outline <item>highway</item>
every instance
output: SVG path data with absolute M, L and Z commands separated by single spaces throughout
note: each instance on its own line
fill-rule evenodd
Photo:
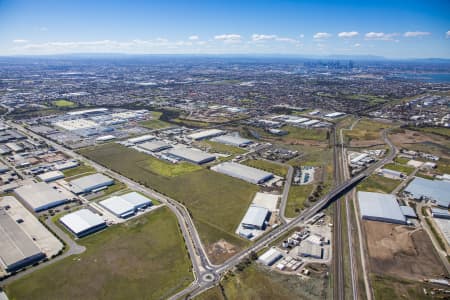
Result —
M 299 215 L 288 222 L 281 225 L 256 241 L 253 245 L 237 254 L 219 266 L 211 264 L 206 254 L 198 234 L 191 217 L 185 207 L 176 201 L 136 182 L 88 159 L 65 147 L 55 143 L 42 136 L 37 135 L 20 125 L 12 122 L 8 122 L 9 125 L 33 137 L 39 138 L 45 141 L 57 150 L 62 152 L 69 156 L 92 165 L 97 171 L 105 173 L 113 178 L 123 182 L 131 188 L 144 193 L 167 205 L 167 206 L 177 217 L 192 263 L 195 280 L 192 284 L 185 289 L 174 295 L 170 299 L 190 298 L 217 284 L 223 274 L 230 270 L 253 251 L 256 252 L 266 247 L 281 236 L 301 223 L 312 217 L 335 200 L 340 198 L 379 167 L 392 160 L 396 156 L 396 151 L 392 144 L 387 138 L 386 132 L 384 132 L 383 137 L 391 149 L 390 154 L 358 175 L 337 185 L 326 195 L 312 206 L 305 210 Z M 284 190 L 283 195 L 287 195 Z

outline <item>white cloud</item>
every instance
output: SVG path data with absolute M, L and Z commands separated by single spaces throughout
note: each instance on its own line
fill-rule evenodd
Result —
M 226 43 L 239 43 L 241 40 L 241 35 L 237 34 L 221 34 L 223 35 L 218 35 L 214 36 L 214 39 L 217 40 L 222 41 Z
M 331 37 L 332 35 L 330 33 L 324 32 L 320 32 L 316 33 L 313 37 L 314 39 L 319 40 L 327 39 Z
M 356 47 L 354 48 L 358 48 L 362 45 L 360 43 L 356 43 L 352 46 Z
M 450 38 L 450 30 L 446 32 L 446 38 Z
M 359 35 L 359 33 L 355 31 L 350 31 L 352 32 L 340 32 L 338 35 L 338 37 L 343 38 L 351 38 L 355 37 Z
M 253 34 L 252 36 L 252 40 L 255 41 L 273 40 L 274 40 L 278 37 L 276 35 L 272 35 L 258 34 Z
M 370 32 L 365 34 L 365 39 L 368 40 L 379 40 L 390 41 L 394 39 L 392 38 L 399 35 L 396 33 L 392 33 L 374 32 Z
M 29 40 L 21 39 L 17 39 L 13 40 L 13 43 L 21 44 L 29 42 L 27 41 Z
M 432 34 L 429 32 L 413 31 L 415 32 L 406 32 L 404 33 L 404 37 L 415 37 L 428 36 Z
M 197 35 L 190 35 L 188 39 L 192 41 L 196 41 L 199 40 L 199 36 Z

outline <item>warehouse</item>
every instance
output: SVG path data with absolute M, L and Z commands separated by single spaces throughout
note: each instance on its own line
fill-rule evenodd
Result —
M 116 138 L 114 135 L 104 135 L 102 136 L 101 136 L 97 138 L 96 139 L 97 142 L 103 142 L 110 141 Z
M 64 174 L 62 172 L 58 171 L 51 171 L 39 175 L 37 176 L 40 180 L 48 183 L 56 180 L 64 178 Z
M 404 216 L 408 218 L 417 218 L 417 215 L 412 207 L 408 206 L 404 205 L 406 206 L 400 206 L 400 208 Z
M 332 113 L 326 114 L 325 117 L 330 118 L 335 118 L 340 117 L 345 115 L 345 113 L 341 112 L 334 112 Z
M 0 240 L 0 264 L 3 270 L 10 272 L 16 271 L 22 268 L 37 262 L 45 258 L 45 254 L 35 244 L 30 236 L 24 231 L 16 220 L 15 220 L 2 209 L 0 209 L 0 236 L 2 237 Z
M 225 134 L 225 131 L 217 129 L 208 129 L 210 130 L 205 130 L 188 135 L 188 139 L 189 138 L 193 140 L 201 140 L 214 137 Z
M 71 112 L 66 113 L 69 115 L 75 116 L 84 115 L 88 116 L 89 115 L 94 115 L 106 113 L 109 110 L 106 108 L 97 108 L 93 109 L 83 110 Z
M 239 147 L 246 147 L 252 143 L 252 141 L 241 137 L 240 136 L 230 135 L 224 135 L 222 136 L 216 137 L 210 140 L 212 141 L 228 145 Z
M 136 138 L 131 138 L 127 140 L 128 142 L 133 144 L 137 144 L 152 140 L 156 138 L 154 135 L 142 135 L 144 136 L 134 137 Z
M 254 184 L 261 184 L 273 178 L 273 174 L 268 172 L 251 167 L 237 163 L 231 162 L 225 162 L 212 167 L 211 166 L 211 170 L 237 178 L 241 179 Z
M 251 205 L 243 218 L 241 223 L 243 228 L 248 229 L 255 229 L 262 230 L 265 228 L 265 224 L 268 216 L 269 216 L 269 210 L 266 208 L 254 205 Z
M 114 180 L 100 173 L 89 175 L 70 181 L 69 184 L 71 187 L 71 191 L 76 194 L 87 193 L 104 188 L 114 184 Z
M 362 218 L 362 219 L 385 222 L 399 224 L 406 224 L 406 219 L 402 212 L 398 203 L 395 196 L 390 194 L 385 194 L 370 192 L 366 192 L 358 191 L 358 201 Z
M 98 215 L 87 209 L 80 209 L 80 210 L 68 214 L 60 218 L 60 222 L 72 233 L 79 238 L 100 230 L 106 227 L 106 222 Z
M 132 192 L 127 194 L 118 196 L 114 196 L 107 199 L 99 202 L 99 204 L 118 217 L 123 218 L 127 218 L 135 214 L 138 209 L 142 209 L 146 207 L 151 206 L 152 204 L 151 200 L 145 197 L 140 194 L 135 192 Z
M 68 200 L 64 194 L 60 191 L 53 188 L 45 182 L 38 182 L 24 185 L 16 189 L 15 190 L 15 194 L 26 203 L 30 207 L 36 212 L 48 209 L 68 202 Z
M 447 219 L 450 219 L 450 214 L 448 210 L 436 208 L 433 208 L 431 209 L 432 215 L 435 218 Z
M 15 152 L 20 152 L 24 150 L 21 146 L 13 142 L 10 142 L 5 144 L 8 148 Z
M 54 165 L 54 169 L 61 171 L 77 167 L 78 165 L 79 167 L 79 162 L 76 160 L 71 160 L 60 163 Z
M 450 198 L 447 196 L 450 195 L 450 182 L 446 181 L 430 180 L 418 177 L 415 177 L 413 181 L 404 189 L 404 193 L 408 195 L 417 200 L 428 199 L 436 201 L 436 204 L 442 207 L 448 208 L 450 205 Z
M 188 148 L 179 148 L 168 151 L 167 154 L 168 155 L 177 159 L 186 161 L 197 164 L 202 164 L 210 162 L 215 160 L 216 158 L 215 156 L 199 150 L 195 150 Z
M 323 257 L 323 247 L 314 243 L 310 243 L 310 242 L 305 241 L 300 243 L 300 244 L 297 248 L 297 255 L 303 257 L 309 257 L 318 259 L 322 259 Z
M 61 121 L 54 123 L 54 125 L 62 129 L 69 131 L 73 131 L 83 129 L 87 129 L 96 128 L 100 125 L 99 124 L 93 121 L 86 119 L 76 119 L 72 120 Z
M 152 152 L 159 152 L 167 149 L 172 148 L 172 146 L 164 142 L 160 141 L 148 141 L 150 142 L 145 142 L 141 144 L 138 145 L 138 147 L 144 150 Z
M 383 168 L 384 169 L 380 169 L 379 174 L 385 177 L 393 179 L 397 179 L 398 180 L 404 178 L 404 174 L 401 172 L 389 169 Z
M 258 261 L 267 266 L 271 266 L 272 265 L 281 258 L 284 256 L 276 249 L 274 248 L 272 248 L 270 249 L 260 256 L 259 255 Z

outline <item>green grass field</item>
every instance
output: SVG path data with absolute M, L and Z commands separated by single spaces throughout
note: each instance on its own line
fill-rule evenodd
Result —
M 261 169 L 279 176 L 286 177 L 288 171 L 287 167 L 276 164 L 269 161 L 261 160 L 249 159 L 251 160 L 246 160 L 242 163 L 244 164 L 255 168 Z
M 450 128 L 436 127 L 411 127 L 413 128 L 408 128 L 410 129 L 424 132 L 429 133 L 431 133 L 443 136 L 447 138 L 450 138 Z
M 436 299 L 445 299 L 445 297 L 434 297 L 429 294 L 425 295 L 423 291 L 424 288 L 428 290 L 428 294 L 431 290 L 430 286 L 420 282 L 415 282 L 407 280 L 385 276 L 371 274 L 371 282 L 375 299 L 380 300 L 405 299 L 403 300 L 413 299 L 417 300 Z
M 369 176 L 366 180 L 359 184 L 357 189 L 360 191 L 376 192 L 383 193 L 390 193 L 402 182 L 399 180 L 395 180 L 378 175 L 373 175 Z
M 204 243 L 208 246 L 220 240 L 224 239 L 240 248 L 248 244 L 248 242 L 236 236 L 234 232 L 252 200 L 254 194 L 258 191 L 258 187 L 235 178 L 202 168 L 198 170 L 176 176 L 167 177 L 157 173 L 150 169 L 147 164 L 149 156 L 132 149 L 116 144 L 107 144 L 94 148 L 81 150 L 80 153 L 101 164 L 107 166 L 119 173 L 156 190 L 186 205 L 192 215 Z
M 52 102 L 53 105 L 57 107 L 63 108 L 67 108 L 74 107 L 76 106 L 76 102 L 75 104 L 74 102 L 62 99 L 60 99 Z
M 410 159 L 404 157 L 400 157 L 396 156 L 394 160 L 396 163 L 406 165 Z
M 80 175 L 82 174 L 95 173 L 96 171 L 93 167 L 85 164 L 82 164 L 77 167 L 69 169 L 62 171 L 64 175 L 66 178 Z
M 384 168 L 393 170 L 401 172 L 407 175 L 411 174 L 415 169 L 414 167 L 408 166 L 401 164 L 395 163 L 385 164 Z
M 254 263 L 241 272 L 236 272 L 233 276 L 229 276 L 221 282 L 222 291 L 220 287 L 215 287 L 206 291 L 195 298 L 197 300 L 252 300 L 275 299 L 279 300 L 302 299 L 327 299 L 327 279 L 321 276 L 313 274 L 311 278 L 303 280 L 296 276 L 285 275 L 274 272 L 269 272 Z
M 281 129 L 288 131 L 290 133 L 282 137 L 283 140 L 291 139 L 302 140 L 307 140 L 326 141 L 327 139 L 327 133 L 328 129 L 322 128 L 302 128 L 291 126 L 285 126 Z
M 212 141 L 201 141 L 196 143 L 200 148 L 206 149 L 210 149 L 211 152 L 221 153 L 225 154 L 238 155 L 242 154 L 246 152 L 246 150 L 241 148 Z
M 162 114 L 161 112 L 152 112 L 152 119 L 140 122 L 140 126 L 151 129 L 160 129 L 169 127 L 174 125 L 167 122 L 160 120 L 160 118 Z
M 147 159 L 143 163 L 143 167 L 149 171 L 162 176 L 169 177 L 177 176 L 190 173 L 194 171 L 200 170 L 203 168 L 200 166 L 185 162 L 181 162 L 176 164 L 169 163 L 147 155 Z
M 20 300 L 74 299 L 165 299 L 188 285 L 192 282 L 191 266 L 177 222 L 176 217 L 166 208 L 161 208 L 153 212 L 119 225 L 115 225 L 101 232 L 82 239 L 78 242 L 87 247 L 87 251 L 79 255 L 69 257 L 54 263 L 23 277 L 9 285 L 5 289 L 10 299 Z
M 392 127 L 392 125 L 368 119 L 361 119 L 357 124 L 352 130 L 348 130 L 342 131 L 347 140 L 357 140 L 361 141 L 370 140 L 375 140 L 381 138 L 380 131 L 386 128 Z
M 289 218 L 297 216 L 299 212 L 295 210 L 300 210 L 304 208 L 308 197 L 314 189 L 313 183 L 308 185 L 291 185 L 287 202 L 286 207 L 285 215 Z

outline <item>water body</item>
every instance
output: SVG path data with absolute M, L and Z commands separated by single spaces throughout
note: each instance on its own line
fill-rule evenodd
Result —
M 388 79 L 398 79 L 409 80 L 413 80 L 432 83 L 450 83 L 450 73 L 399 73 L 388 77 Z

